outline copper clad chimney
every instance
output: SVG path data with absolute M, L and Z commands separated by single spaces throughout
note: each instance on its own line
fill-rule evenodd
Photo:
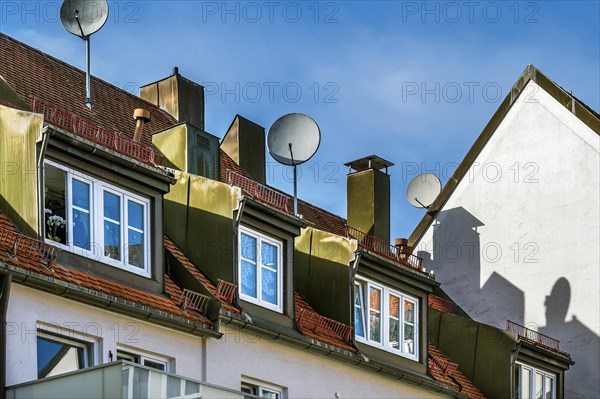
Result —
M 142 134 L 143 127 L 145 123 L 150 121 L 150 111 L 138 108 L 134 110 L 133 118 L 136 122 L 135 133 L 134 131 L 133 141 L 140 142 Z
M 179 69 L 175 66 L 171 76 L 153 83 L 140 87 L 140 97 L 147 101 L 156 105 L 174 117 L 179 123 L 183 122 L 187 122 L 199 129 L 204 131 L 205 111 L 204 87 L 186 78 L 179 74 Z
M 266 169 L 265 146 L 265 129 L 261 126 L 239 115 L 236 115 L 221 143 L 221 149 L 235 161 L 248 175 L 261 184 L 266 184 Z
M 350 169 L 347 178 L 347 220 L 349 226 L 390 243 L 390 178 L 388 174 L 388 168 L 394 164 L 375 155 L 371 155 L 345 164 Z

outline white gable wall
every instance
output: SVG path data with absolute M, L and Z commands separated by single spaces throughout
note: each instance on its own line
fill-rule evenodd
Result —
M 531 80 L 467 173 L 415 247 L 417 251 L 425 251 L 426 267 L 434 270 L 445 291 L 470 315 L 479 321 L 504 328 L 507 318 L 561 340 L 561 350 L 569 351 L 577 364 L 566 373 L 566 397 L 596 397 L 600 391 L 599 371 L 600 299 L 600 227 L 599 136 Z M 560 308 L 569 303 L 566 317 Z

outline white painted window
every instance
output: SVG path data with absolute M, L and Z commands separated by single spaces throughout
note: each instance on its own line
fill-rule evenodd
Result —
M 275 239 L 266 235 L 242 226 L 239 230 L 238 244 L 239 263 L 238 261 L 239 292 L 240 298 L 247 301 L 278 312 L 282 312 L 283 306 L 283 295 L 282 250 L 283 246 L 282 241 Z
M 283 399 L 283 389 L 270 384 L 250 382 L 242 382 L 241 387 L 241 392 L 246 393 L 264 398 L 273 399 Z
M 146 277 L 150 277 L 150 205 L 149 200 L 128 191 L 53 162 L 45 161 L 45 192 L 46 242 L 59 246 L 67 250 Z
M 131 350 L 125 350 L 117 349 L 117 360 L 123 360 L 153 368 L 161 371 L 168 372 L 170 371 L 169 362 L 167 358 L 155 355 L 143 353 L 143 352 Z
M 516 367 L 518 368 L 518 389 L 519 399 L 556 399 L 556 375 L 532 366 L 520 363 L 516 363 Z
M 93 344 L 84 340 L 80 340 L 73 337 L 72 334 L 66 335 L 58 334 L 48 331 L 42 330 L 38 330 L 36 339 L 37 351 L 37 368 L 38 378 L 44 378 L 79 370 L 91 366 L 93 357 Z
M 364 278 L 357 278 L 355 282 L 354 304 L 355 328 L 355 336 L 356 340 L 414 360 L 418 360 L 419 352 L 418 299 Z

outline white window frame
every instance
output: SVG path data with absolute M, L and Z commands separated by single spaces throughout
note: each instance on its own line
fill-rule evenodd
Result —
M 556 386 L 557 378 L 557 374 L 549 372 L 521 362 L 516 362 L 516 364 L 519 368 L 518 372 L 519 386 L 518 399 L 532 398 L 536 398 L 535 385 L 535 380 L 536 374 L 542 375 L 542 398 L 545 399 L 556 399 L 557 395 Z M 523 393 L 522 390 L 523 387 L 522 380 L 523 369 L 526 369 L 530 371 L 529 389 L 529 393 Z M 549 377 L 552 381 L 552 390 L 553 396 L 550 398 L 546 398 L 546 382 Z
M 275 238 L 271 237 L 245 226 L 240 226 L 238 234 L 238 279 L 240 283 L 238 285 L 238 291 L 240 299 L 283 314 L 283 242 Z M 261 242 L 265 242 L 276 247 L 278 252 L 277 255 L 277 304 L 273 304 L 267 301 L 261 300 L 262 290 L 262 272 L 263 266 L 261 262 Z M 242 241 L 241 237 L 242 233 L 255 238 L 257 242 L 256 254 L 257 294 L 256 298 L 243 293 L 241 281 L 242 265 L 241 259 L 242 253 Z
M 67 174 L 65 201 L 67 219 L 66 243 L 59 243 L 45 237 L 45 242 L 59 247 L 70 252 L 81 255 L 124 270 L 146 277 L 151 277 L 150 261 L 151 257 L 150 238 L 151 233 L 150 216 L 150 200 L 143 197 L 65 166 L 50 160 L 45 160 L 45 163 L 61 170 Z M 73 238 L 73 209 L 71 189 L 73 179 L 82 181 L 90 186 L 89 196 L 90 200 L 90 250 L 75 246 Z M 117 195 L 120 199 L 121 260 L 116 260 L 104 255 L 104 191 Z M 144 263 L 143 268 L 128 264 L 129 250 L 127 246 L 129 225 L 128 214 L 128 200 L 143 206 L 144 238 Z M 137 228 L 132 228 L 137 232 Z
M 83 334 L 71 329 L 62 328 L 56 324 L 46 323 L 37 321 L 36 326 L 36 354 L 37 352 L 37 338 L 42 338 L 58 342 L 65 343 L 72 346 L 84 349 L 84 365 L 81 369 L 88 368 L 100 363 L 99 356 L 100 355 L 99 350 L 98 339 Z M 37 356 L 36 358 L 36 369 L 37 367 Z
M 144 366 L 149 367 L 156 370 L 166 372 L 171 372 L 171 362 L 169 358 L 163 356 L 147 353 L 147 352 L 135 349 L 131 349 L 118 346 L 116 351 L 117 359 L 120 357 L 125 358 L 123 360 L 127 361 Z M 156 363 L 164 365 L 164 370 L 161 370 L 149 365 L 144 364 L 146 361 L 150 361 Z
M 363 326 L 364 338 L 354 333 L 356 341 L 405 357 L 412 360 L 419 361 L 420 349 L 419 343 L 420 339 L 419 314 L 419 299 L 385 286 L 372 280 L 362 277 L 357 276 L 355 280 L 355 289 L 358 289 L 357 285 L 362 285 L 361 307 L 363 312 Z M 380 290 L 382 300 L 380 314 L 380 324 L 381 342 L 374 341 L 370 340 L 370 329 L 369 314 L 370 308 L 369 293 L 371 287 Z M 404 302 L 408 302 L 413 303 L 415 312 L 414 317 L 414 328 L 415 332 L 414 347 L 414 354 L 404 351 L 403 339 L 404 335 Z M 400 306 L 399 322 L 399 333 L 401 341 L 397 350 L 390 345 L 389 328 L 389 320 L 390 316 L 389 305 L 389 296 L 391 295 L 398 297 Z
M 241 387 L 240 392 L 244 388 L 256 390 L 256 393 L 250 393 L 260 397 L 265 393 L 273 393 L 278 395 L 278 399 L 284 399 L 285 391 L 283 387 L 278 386 L 268 383 L 248 378 L 243 378 L 241 382 Z

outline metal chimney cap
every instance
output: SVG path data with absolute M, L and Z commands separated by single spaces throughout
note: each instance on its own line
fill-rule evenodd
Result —
M 380 170 L 385 168 L 387 174 L 387 168 L 394 165 L 393 163 L 375 155 L 371 155 L 343 164 L 356 171 L 362 171 L 368 169 L 373 169 Z
M 146 122 L 150 121 L 150 112 L 147 110 L 140 108 L 136 108 L 134 111 L 133 117 L 135 120 L 142 119 Z

